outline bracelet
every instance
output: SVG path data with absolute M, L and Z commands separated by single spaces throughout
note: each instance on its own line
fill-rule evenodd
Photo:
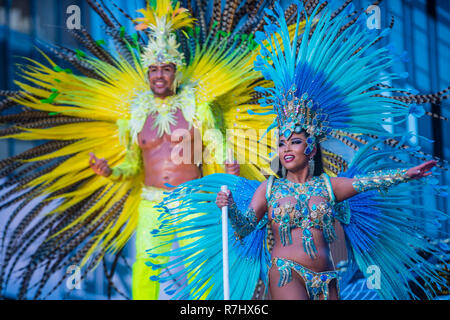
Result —
M 394 170 L 383 170 L 371 172 L 365 175 L 356 175 L 352 184 L 354 188 L 358 193 L 376 189 L 380 191 L 386 191 L 389 187 L 412 180 L 413 179 L 406 174 L 407 169 L 398 169 Z
M 256 213 L 254 209 L 250 207 L 243 213 L 239 210 L 234 202 L 229 206 L 228 210 L 230 219 L 232 226 L 236 232 L 236 236 L 241 239 L 245 237 L 255 230 L 257 224 L 257 220 Z

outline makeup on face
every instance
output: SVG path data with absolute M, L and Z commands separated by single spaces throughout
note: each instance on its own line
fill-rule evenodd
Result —
M 148 70 L 148 76 L 150 84 L 150 87 L 155 96 L 162 99 L 166 97 L 174 94 L 173 89 L 173 83 L 175 79 L 176 67 L 172 64 L 163 64 L 161 65 L 151 65 Z
M 307 157 L 304 153 L 306 146 L 306 137 L 304 133 L 294 134 L 288 139 L 285 139 L 285 137 L 280 137 L 279 144 L 279 156 L 281 163 L 286 169 L 290 169 L 304 165 L 304 163 L 308 161 Z

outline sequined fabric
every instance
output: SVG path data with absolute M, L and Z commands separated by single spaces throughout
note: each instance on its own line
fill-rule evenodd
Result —
M 323 294 L 324 300 L 327 300 L 329 296 L 329 283 L 334 279 L 338 280 L 338 274 L 336 271 L 316 272 L 312 271 L 293 261 L 287 259 L 277 258 L 279 257 L 273 259 L 273 262 L 278 269 L 280 274 L 280 278 L 278 286 L 281 287 L 292 281 L 292 269 L 301 276 L 305 283 L 305 284 L 309 298 L 313 300 L 319 300 L 321 294 Z
M 333 224 L 333 212 L 327 187 L 323 176 L 319 177 L 314 177 L 310 180 L 302 184 L 298 183 L 294 183 L 286 179 L 278 179 L 274 181 L 271 193 L 268 200 L 268 206 L 272 208 L 271 219 L 279 225 L 279 231 L 281 243 L 285 246 L 292 244 L 292 237 L 291 230 L 295 228 L 299 228 L 303 229 L 302 236 L 302 241 L 304 250 L 312 259 L 316 258 L 317 250 L 315 246 L 312 234 L 311 229 L 315 228 L 323 231 L 325 239 L 328 243 L 333 242 L 336 237 Z M 320 197 L 327 200 L 319 203 L 310 205 L 310 201 L 312 197 Z M 283 198 L 293 198 L 295 203 L 289 201 L 282 203 Z
M 156 187 L 150 186 L 145 186 L 145 184 L 142 188 L 141 197 L 146 200 L 149 201 L 160 202 L 164 197 L 168 190 Z
M 256 214 L 253 208 L 248 208 L 246 212 L 242 213 L 238 209 L 234 201 L 229 207 L 228 211 L 230 220 L 232 224 L 233 229 L 235 230 L 235 234 L 238 239 L 242 239 L 251 233 L 255 229 L 258 224 Z
M 356 191 L 360 193 L 365 191 L 377 189 L 381 192 L 386 192 L 389 187 L 411 180 L 411 179 L 406 173 L 408 169 L 398 169 L 394 170 L 383 170 L 371 172 L 364 175 L 356 175 L 354 178 L 353 186 Z

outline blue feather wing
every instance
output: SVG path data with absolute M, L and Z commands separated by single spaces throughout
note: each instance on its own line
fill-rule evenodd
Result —
M 421 192 L 421 186 L 414 183 L 400 185 L 390 189 L 388 193 L 381 194 L 376 191 L 371 191 L 359 194 L 348 200 L 346 210 L 350 215 L 342 225 L 345 233 L 349 254 L 349 270 L 355 266 L 373 283 L 373 287 L 382 299 L 405 299 L 418 298 L 412 290 L 413 286 L 420 289 L 428 298 L 432 298 L 435 294 L 434 288 L 446 287 L 445 279 L 438 275 L 438 267 L 426 259 L 425 255 L 443 256 L 442 250 L 427 240 L 439 231 L 439 221 L 449 218 L 443 213 L 435 210 L 429 210 L 419 205 L 412 204 L 411 199 L 415 193 Z M 339 176 L 351 178 L 356 174 L 393 167 L 393 163 L 387 161 L 390 152 L 369 152 L 362 150 L 355 158 L 349 170 Z M 341 220 L 346 214 L 337 212 L 337 218 Z
M 169 294 L 174 294 L 174 299 L 211 299 L 216 300 L 223 299 L 222 231 L 221 220 L 221 211 L 215 204 L 216 196 L 222 185 L 227 185 L 239 209 L 246 210 L 260 182 L 253 181 L 227 174 L 212 174 L 200 179 L 184 183 L 168 194 L 159 207 L 161 212 L 160 220 L 162 224 L 158 232 L 159 236 L 176 235 L 175 240 L 181 245 L 176 250 L 160 254 L 174 258 L 163 266 L 171 270 L 181 270 L 153 280 L 174 282 L 167 289 Z M 251 299 L 259 279 L 264 279 L 267 272 L 267 265 L 270 259 L 266 244 L 266 234 L 265 219 L 263 219 L 256 230 L 241 241 L 237 240 L 230 223 L 228 232 L 229 252 L 230 298 L 238 300 Z M 150 255 L 154 257 L 159 255 L 150 251 Z

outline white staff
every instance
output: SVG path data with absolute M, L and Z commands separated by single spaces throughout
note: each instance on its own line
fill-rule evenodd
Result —
M 224 206 L 222 209 L 222 235 L 223 257 L 223 274 L 224 296 L 224 300 L 230 300 L 229 279 L 229 266 L 228 243 L 228 206 Z M 226 185 L 221 186 L 221 191 L 227 193 L 228 189 Z
M 224 206 L 222 209 L 222 235 L 223 257 L 223 274 L 224 296 L 224 300 L 230 300 L 229 277 L 229 265 L 228 242 L 228 206 Z M 233 154 L 231 149 L 227 147 L 227 155 L 228 161 L 234 162 Z M 229 192 L 228 191 L 228 187 L 225 185 L 221 186 L 221 191 L 225 193 Z

